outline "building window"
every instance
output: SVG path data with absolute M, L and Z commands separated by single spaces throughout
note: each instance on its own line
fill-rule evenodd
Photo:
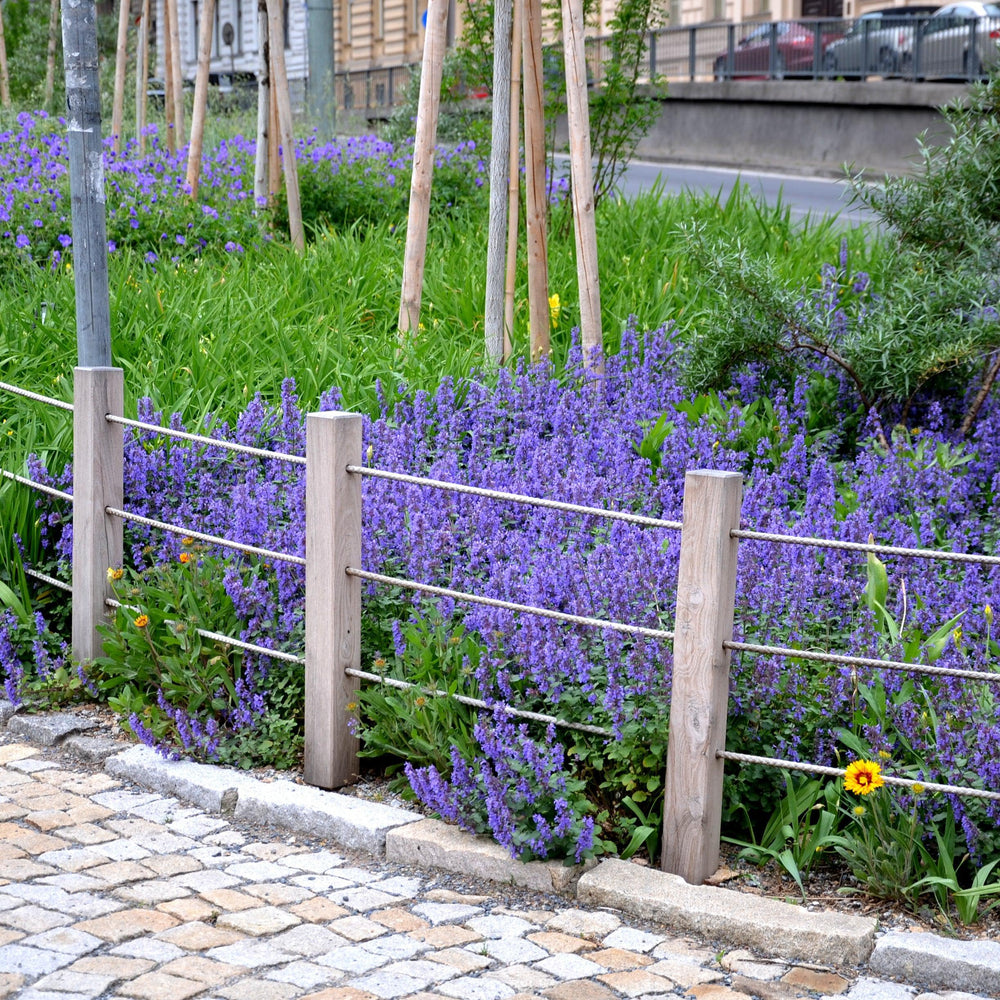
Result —
M 712 17 L 716 20 L 722 20 L 725 16 L 726 0 L 713 0 L 712 11 L 713 9 Z
M 373 11 L 374 24 L 373 26 L 374 40 L 379 41 L 383 40 L 384 34 L 384 21 L 385 7 L 384 0 L 374 0 Z
M 681 6 L 682 8 L 681 0 L 670 0 L 668 19 L 668 23 L 672 26 L 680 26 L 682 19 Z

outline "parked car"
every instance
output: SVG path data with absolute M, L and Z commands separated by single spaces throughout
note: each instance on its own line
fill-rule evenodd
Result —
M 890 76 L 898 74 L 902 68 L 912 57 L 915 36 L 920 27 L 920 18 L 927 18 L 937 10 L 936 6 L 913 5 L 866 12 L 857 19 L 843 37 L 830 43 L 824 54 L 824 68 L 828 76 L 858 77 L 870 75 Z
M 822 31 L 817 39 L 815 26 L 798 22 L 785 21 L 760 24 L 733 46 L 733 50 L 720 53 L 713 61 L 714 76 L 718 81 L 738 77 L 752 77 L 781 79 L 789 75 L 813 75 L 818 43 L 820 56 L 824 49 L 839 34 Z
M 930 76 L 976 79 L 1000 60 L 1000 6 L 994 3 L 968 1 L 952 3 L 940 8 L 924 24 L 915 41 L 913 57 L 912 72 L 918 79 Z

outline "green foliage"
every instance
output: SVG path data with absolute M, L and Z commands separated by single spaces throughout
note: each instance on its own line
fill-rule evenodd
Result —
M 767 822 L 759 839 L 750 843 L 729 837 L 722 839 L 742 847 L 739 856 L 759 865 L 776 861 L 795 882 L 804 898 L 806 894 L 803 878 L 817 861 L 826 859 L 822 853 L 831 843 L 830 838 L 839 825 L 839 789 L 836 784 L 783 772 L 785 794 Z M 752 829 L 752 819 L 747 812 L 747 826 Z

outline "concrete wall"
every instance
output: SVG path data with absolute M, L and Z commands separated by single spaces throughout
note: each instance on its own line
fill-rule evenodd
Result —
M 867 83 L 788 81 L 671 82 L 660 119 L 638 149 L 637 156 L 648 159 L 788 171 L 806 174 L 841 174 L 845 162 L 878 174 L 902 173 L 912 169 L 919 155 L 915 137 L 927 129 L 929 141 L 940 141 L 947 133 L 937 108 L 967 92 L 963 84 L 935 84 L 882 81 Z

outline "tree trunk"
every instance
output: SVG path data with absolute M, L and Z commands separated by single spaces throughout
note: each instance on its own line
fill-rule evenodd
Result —
M 55 71 L 56 58 L 60 28 L 60 7 L 59 0 L 50 0 L 50 12 L 44 93 L 44 105 L 47 109 L 51 109 L 54 93 Z
M 267 26 L 266 0 L 258 0 L 258 27 L 259 49 L 257 121 L 255 156 L 254 191 L 255 204 L 258 209 L 268 202 L 270 193 L 268 185 L 269 171 L 269 132 L 271 100 L 270 95 L 269 43 Z
M 520 117 L 522 11 L 523 0 L 513 0 L 512 48 L 511 63 L 509 164 L 508 173 L 508 231 L 505 288 L 503 360 L 505 364 L 513 354 L 512 342 L 515 296 L 519 216 L 520 131 L 519 127 Z
M 11 105 L 7 56 L 2 14 L 2 8 L 0 8 L 0 106 L 8 109 Z
M 117 36 L 111 131 L 114 153 L 121 153 L 122 139 L 125 83 L 126 79 L 128 26 L 130 10 L 130 0 L 119 0 L 119 14 Z
M 214 24 L 215 0 L 201 0 L 199 7 L 199 26 L 198 68 L 196 80 L 189 150 L 186 174 L 186 181 L 192 200 L 197 198 L 201 167 L 205 118 L 207 103 L 211 54 Z
M 185 138 L 183 83 L 177 0 L 165 0 L 166 17 L 170 38 L 170 62 L 169 71 L 165 70 L 167 78 L 165 84 L 172 91 L 174 117 L 173 117 L 175 148 L 183 146 Z
M 143 0 L 139 26 L 136 53 L 135 108 L 136 129 L 140 156 L 145 155 L 146 143 L 145 129 L 147 122 L 148 61 L 149 49 L 148 39 L 149 29 L 150 0 Z

